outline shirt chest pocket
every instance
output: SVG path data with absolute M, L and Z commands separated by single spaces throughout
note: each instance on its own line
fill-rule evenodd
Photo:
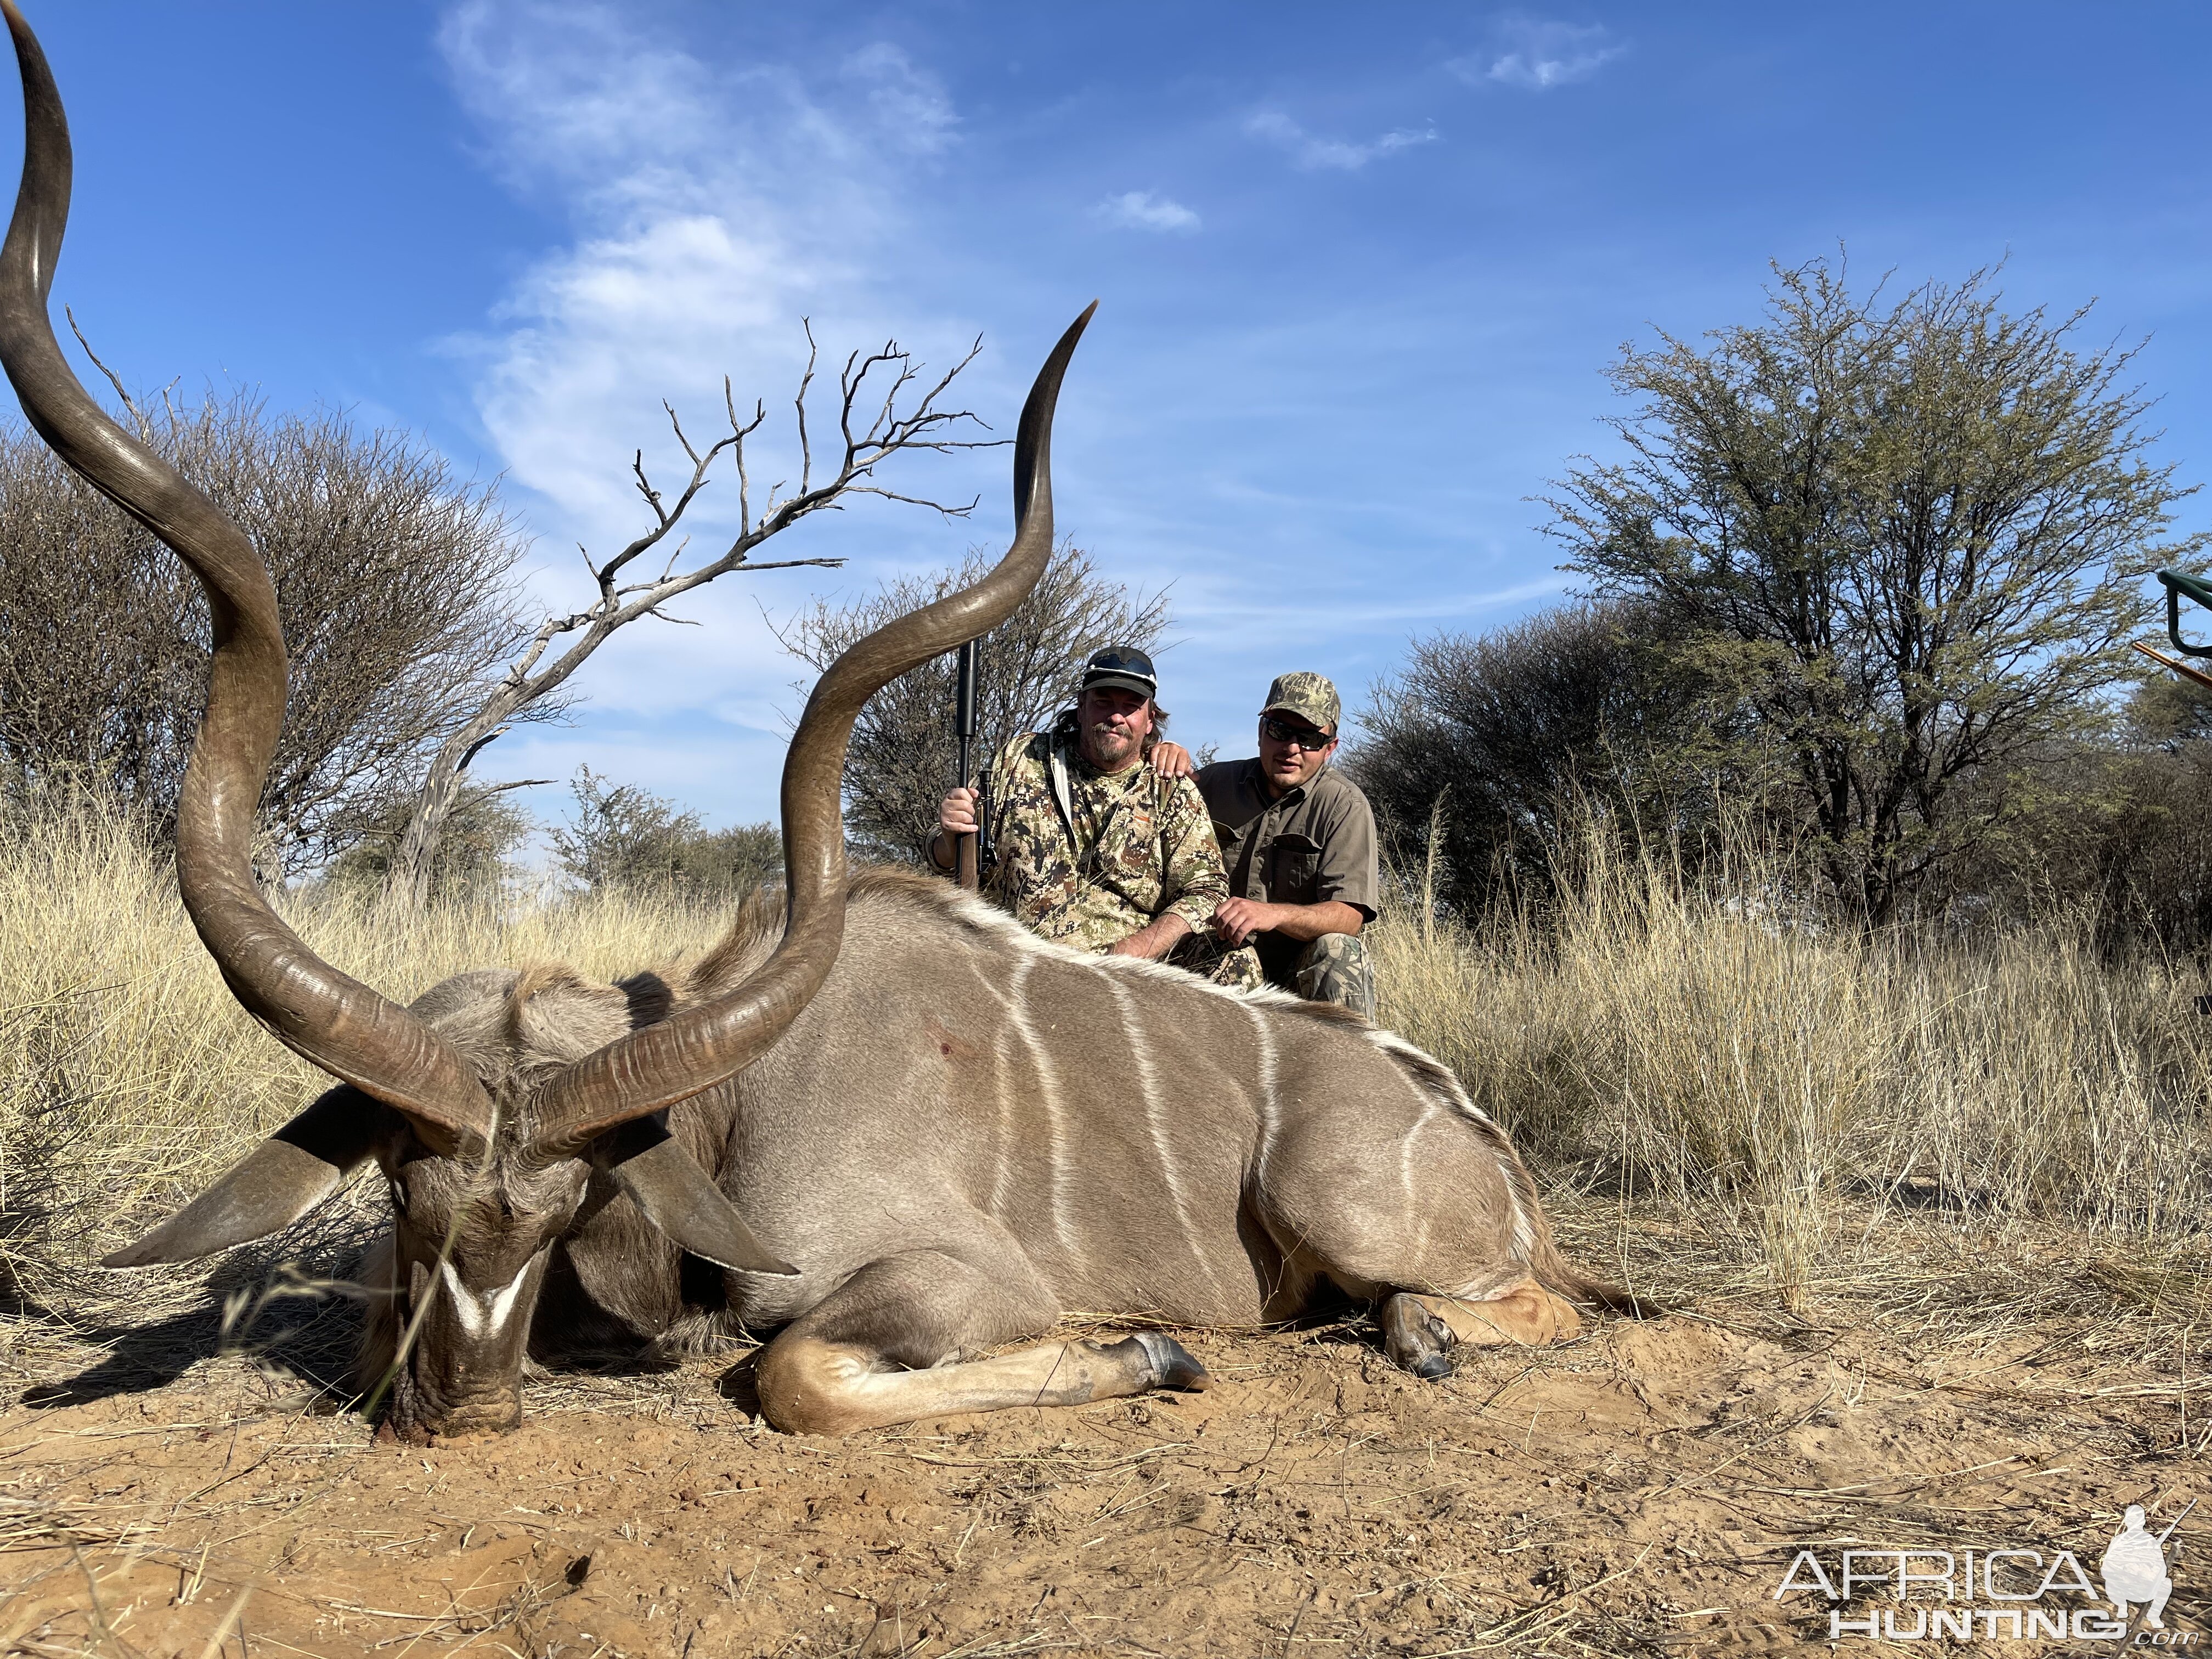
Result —
M 1285 833 L 1276 836 L 1268 848 L 1268 896 L 1273 902 L 1303 904 L 1315 902 L 1321 851 L 1317 843 L 1303 834 Z

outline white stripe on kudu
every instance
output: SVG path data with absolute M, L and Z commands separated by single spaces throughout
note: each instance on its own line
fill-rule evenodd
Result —
M 1047 1046 L 1040 1042 L 1030 1015 L 1028 985 L 1036 958 L 1027 954 L 1017 958 L 1010 1006 L 1018 1038 L 1037 1070 L 1040 1097 L 1044 1109 L 1049 1141 L 1050 1165 L 1048 1184 L 1054 1232 L 1062 1246 L 1072 1253 L 1076 1248 L 1068 1231 L 1069 1208 L 1066 1197 L 1067 1163 L 1062 1105 L 1056 1073 Z
M 531 1263 L 526 1263 L 507 1285 L 480 1293 L 471 1291 L 462 1282 L 449 1258 L 441 1261 L 441 1272 L 463 1329 L 471 1338 L 480 1341 L 500 1333 L 511 1316 L 523 1283 L 528 1278 Z
M 1125 1039 L 1138 1076 L 1144 1107 L 1146 1125 L 1186 1243 L 1218 1278 L 1218 1269 L 1200 1248 L 1184 1188 L 1169 1140 L 1169 1127 L 1149 1047 L 1149 1039 L 1130 992 L 1118 976 L 1109 973 L 1105 979 L 1121 1020 Z
M 1257 1153 L 1255 1176 L 1263 1185 L 1278 1130 L 1279 1117 L 1277 1044 L 1267 1012 L 1258 1005 L 1247 1009 L 1255 1028 L 1258 1048 L 1258 1112 L 1261 1135 Z

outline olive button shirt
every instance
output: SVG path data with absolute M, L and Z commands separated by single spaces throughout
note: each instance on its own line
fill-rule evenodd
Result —
M 1329 767 L 1276 800 L 1267 796 L 1257 758 L 1214 763 L 1200 769 L 1195 777 L 1218 840 L 1231 895 L 1268 902 L 1306 905 L 1331 900 L 1352 905 L 1370 922 L 1378 910 L 1377 842 L 1371 809 L 1363 793 Z M 1277 978 L 1277 957 L 1293 956 L 1304 945 L 1263 933 L 1255 941 L 1271 979 Z

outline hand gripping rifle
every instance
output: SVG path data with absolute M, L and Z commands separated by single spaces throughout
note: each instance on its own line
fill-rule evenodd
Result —
M 957 787 L 969 787 L 973 744 L 977 733 L 977 664 L 978 641 L 971 639 L 960 647 L 957 653 L 956 733 L 957 741 Z M 978 832 L 969 832 L 958 837 L 956 856 L 956 878 L 958 886 L 974 891 L 979 885 Z M 980 829 L 981 809 L 980 800 L 976 804 L 977 819 Z

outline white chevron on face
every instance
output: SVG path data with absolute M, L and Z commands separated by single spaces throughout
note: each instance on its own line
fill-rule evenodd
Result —
M 538 1258 L 533 1257 L 508 1283 L 480 1294 L 469 1290 L 462 1282 L 449 1259 L 441 1262 L 441 1273 L 464 1331 L 471 1338 L 481 1341 L 500 1333 L 511 1316 L 520 1291 Z

